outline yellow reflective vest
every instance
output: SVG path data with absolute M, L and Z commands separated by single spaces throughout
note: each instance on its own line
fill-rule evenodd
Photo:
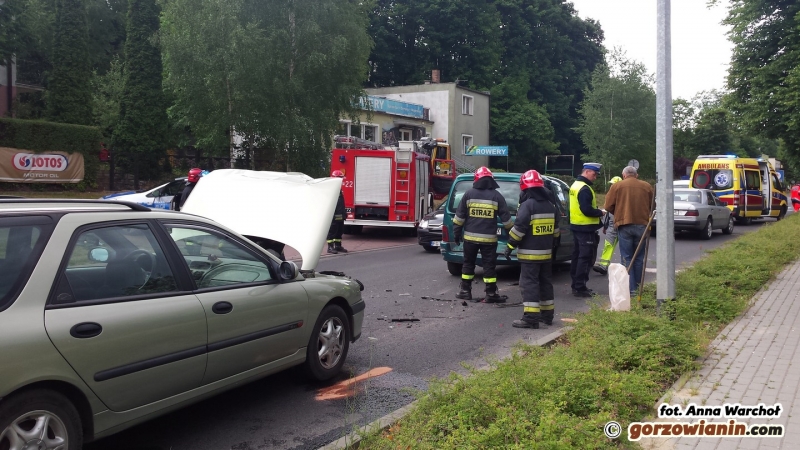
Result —
M 570 201 L 570 224 L 575 225 L 600 225 L 601 217 L 591 217 L 584 215 L 580 208 L 578 198 L 578 194 L 584 186 L 588 187 L 592 194 L 592 208 L 597 209 L 596 196 L 592 188 L 582 181 L 575 181 L 571 186 L 569 191 Z

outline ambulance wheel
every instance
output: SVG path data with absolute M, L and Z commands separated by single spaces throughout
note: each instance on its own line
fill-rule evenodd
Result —
M 701 233 L 700 237 L 704 240 L 708 240 L 712 238 L 713 232 L 712 219 L 709 217 L 704 228 L 701 232 Z
M 787 212 L 787 208 L 786 206 L 782 206 L 779 214 L 776 219 L 779 221 L 784 218 Z
M 726 227 L 722 229 L 722 233 L 726 235 L 730 235 L 733 233 L 735 221 L 732 215 L 729 219 L 727 227 Z
M 462 274 L 462 264 L 453 263 L 451 262 L 447 262 L 447 268 L 449 273 L 454 276 L 459 276 L 459 278 Z
M 740 218 L 736 221 L 740 224 L 743 225 L 750 225 L 752 222 L 752 218 Z

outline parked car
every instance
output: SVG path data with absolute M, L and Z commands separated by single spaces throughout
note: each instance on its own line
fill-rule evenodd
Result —
M 447 264 L 448 271 L 455 276 L 460 276 L 463 263 L 463 244 L 457 245 L 451 240 L 453 235 L 453 218 L 463 195 L 472 187 L 474 174 L 461 174 L 456 179 L 452 187 L 445 206 L 441 247 L 441 252 Z M 558 223 L 561 235 L 556 241 L 556 247 L 553 253 L 553 262 L 565 262 L 571 259 L 573 244 L 572 233 L 569 228 L 569 186 L 562 180 L 549 176 L 543 175 L 545 187 L 552 190 L 562 217 Z M 517 173 L 497 173 L 493 175 L 497 182 L 514 219 L 519 205 L 520 190 L 519 185 L 521 174 Z M 512 265 L 518 265 L 515 249 L 510 260 L 506 260 L 502 255 L 507 245 L 508 231 L 498 222 L 497 234 L 498 238 L 498 257 L 496 261 L 497 266 Z M 476 265 L 482 265 L 482 260 L 479 254 Z
M 291 183 L 257 180 L 262 192 L 280 192 L 261 200 L 260 207 L 279 207 L 282 213 L 258 217 L 263 226 L 234 216 L 251 235 L 262 236 L 272 228 L 283 230 L 276 238 L 300 251 L 303 267 L 279 259 L 230 228 L 204 217 L 178 212 L 154 210 L 129 202 L 88 200 L 0 199 L 0 412 L 0 449 L 43 448 L 77 450 L 82 443 L 106 436 L 165 413 L 292 366 L 303 365 L 310 376 L 323 381 L 340 373 L 351 343 L 360 337 L 365 306 L 361 283 L 344 275 L 314 272 L 340 188 L 340 179 Z M 210 185 L 221 190 L 242 188 L 241 184 L 223 182 Z M 197 188 L 195 202 L 214 198 Z M 313 198 L 323 207 L 307 208 Z
M 690 186 L 690 181 L 688 180 L 674 180 L 673 183 L 673 187 L 676 188 L 689 188 Z
M 418 242 L 426 251 L 439 254 L 442 237 L 442 228 L 444 212 L 447 198 L 445 198 L 438 208 L 423 217 L 418 226 L 417 231 Z
M 730 210 L 721 200 L 714 195 L 713 191 L 705 189 L 682 189 L 674 189 L 674 228 L 676 232 L 685 231 L 697 232 L 702 239 L 711 239 L 714 230 L 721 229 L 723 234 L 733 234 L 735 219 Z M 652 233 L 655 233 L 656 221 L 654 217 L 652 229 Z
M 186 185 L 187 177 L 180 177 L 172 181 L 146 191 L 128 191 L 112 194 L 102 197 L 103 200 L 116 200 L 136 203 L 149 208 L 162 209 L 168 210 L 173 209 L 172 202 L 174 197 L 182 192 Z

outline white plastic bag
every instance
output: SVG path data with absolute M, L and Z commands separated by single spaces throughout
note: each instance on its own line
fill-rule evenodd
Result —
M 629 275 L 623 265 L 617 263 L 613 263 L 609 265 L 608 273 L 609 283 L 609 296 L 611 304 L 611 310 L 616 311 L 630 311 Z

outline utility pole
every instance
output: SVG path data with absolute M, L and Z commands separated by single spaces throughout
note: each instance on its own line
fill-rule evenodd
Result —
M 671 77 L 671 0 L 657 0 L 657 62 L 656 85 L 657 107 L 656 166 L 657 174 L 656 195 L 657 217 L 657 306 L 659 313 L 663 303 L 675 298 L 675 271 L 673 175 L 673 131 Z

